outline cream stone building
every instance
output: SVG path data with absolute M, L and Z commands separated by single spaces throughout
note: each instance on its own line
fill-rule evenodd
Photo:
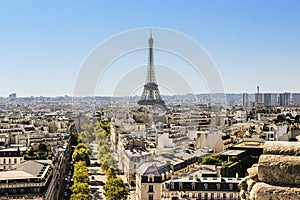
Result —
M 10 170 L 10 169 L 14 168 L 14 166 L 21 163 L 24 159 L 22 155 L 22 153 L 26 151 L 26 147 L 17 147 L 13 148 L 4 148 L 0 149 L 0 171 Z
M 171 178 L 172 170 L 170 169 L 170 165 L 166 163 L 155 161 L 151 162 L 148 162 L 143 164 L 138 168 L 136 178 L 136 200 L 161 200 L 162 195 L 162 191 L 164 188 L 164 184 L 165 180 Z

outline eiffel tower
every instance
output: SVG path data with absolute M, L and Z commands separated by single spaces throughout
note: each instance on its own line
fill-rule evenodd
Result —
M 157 106 L 162 106 L 164 109 L 165 107 L 165 103 L 162 99 L 159 92 L 157 83 L 156 82 L 154 70 L 153 53 L 153 44 L 154 42 L 152 37 L 152 33 L 151 32 L 150 37 L 148 40 L 149 48 L 149 54 L 147 70 L 146 81 L 141 98 L 138 102 L 139 105 L 152 106 L 156 105 Z

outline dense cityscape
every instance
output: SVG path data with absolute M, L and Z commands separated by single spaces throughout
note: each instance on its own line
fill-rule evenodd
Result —
M 293 1 L 244 1 L 221 1 L 213 2 L 192 0 L 188 2 L 173 1 L 129 2 L 112 2 L 101 1 L 79 2 L 57 1 L 39 2 L 24 1 L 1 2 L 0 13 L 0 39 L 1 66 L 0 93 L 0 200 L 155 200 L 300 200 L 300 126 L 299 53 L 300 35 L 299 16 L 300 3 Z
M 1 98 L 0 155 L 1 198 L 25 199 L 133 199 L 137 200 L 182 199 L 262 199 L 258 196 L 272 198 L 274 190 L 280 199 L 298 198 L 300 194 L 299 185 L 299 174 L 300 126 L 300 93 L 261 93 L 258 85 L 256 94 L 213 94 L 170 96 L 161 96 L 154 72 L 153 39 L 150 35 L 149 42 L 149 55 L 146 79 L 142 95 L 131 98 L 132 103 L 125 102 L 116 97 L 72 97 L 65 96 L 53 98 L 39 97 L 18 98 L 16 93 L 12 93 L 6 98 Z M 226 105 L 220 104 L 226 98 Z
M 1 147 L 0 154 L 1 194 L 2 198 L 53 199 L 100 199 L 168 199 L 246 199 L 239 195 L 244 186 L 240 183 L 250 177 L 249 168 L 265 154 L 266 147 L 271 148 L 272 143 L 285 146 L 293 143 L 295 150 L 289 149 L 288 155 L 299 154 L 299 122 L 300 116 L 299 111 L 300 105 L 292 105 L 294 95 L 289 93 L 277 94 L 276 105 L 270 105 L 269 94 L 258 93 L 254 94 L 227 94 L 228 108 L 215 112 L 211 103 L 207 103 L 206 95 L 186 95 L 180 105 L 171 105 L 172 97 L 163 97 L 166 103 L 166 113 L 162 115 L 146 110 L 131 108 L 128 113 L 128 108 L 118 104 L 120 98 L 90 97 L 83 98 L 59 97 L 38 97 L 18 98 L 15 93 L 1 99 Z M 270 175 L 283 167 L 267 168 L 269 178 L 255 179 L 254 183 L 264 182 L 275 187 L 282 181 L 292 181 L 284 184 L 292 186 L 298 184 L 298 179 L 284 180 L 289 174 L 294 177 L 299 176 L 294 164 L 285 164 L 282 160 L 281 165 L 287 166 L 283 177 L 276 179 Z M 299 196 L 299 189 L 286 188 L 295 199 Z M 119 187 L 124 189 L 108 190 L 108 180 L 113 180 L 110 187 Z M 244 196 L 250 195 L 246 188 Z M 117 105 L 111 109 L 110 104 Z M 81 164 L 83 169 L 77 169 Z M 92 104 L 96 107 L 88 106 Z

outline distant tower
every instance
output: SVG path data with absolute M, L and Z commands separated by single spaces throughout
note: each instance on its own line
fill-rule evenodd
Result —
M 243 106 L 243 108 L 246 109 L 248 107 L 249 97 L 248 93 L 243 93 L 243 97 L 242 95 L 243 99 L 242 100 Z
M 156 82 L 154 70 L 153 53 L 153 41 L 152 34 L 150 34 L 150 38 L 148 39 L 149 47 L 149 54 L 147 70 L 146 82 L 144 86 L 143 92 L 141 98 L 138 102 L 139 105 L 146 105 L 150 106 L 157 105 L 163 106 L 165 109 L 165 104 L 160 95 L 160 93 L 158 89 L 158 86 Z
M 264 102 L 264 97 L 263 93 L 260 93 L 260 88 L 261 87 L 257 86 L 257 93 L 255 93 L 255 105 L 258 106 L 258 105 L 262 106 Z

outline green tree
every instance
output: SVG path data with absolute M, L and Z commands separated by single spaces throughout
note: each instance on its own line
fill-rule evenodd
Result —
M 89 194 L 90 188 L 89 190 L 89 185 L 88 183 L 80 182 L 74 182 L 74 183 L 71 188 L 72 193 L 78 194 L 77 193 L 85 194 Z
M 91 197 L 89 195 L 85 194 L 78 193 L 76 194 L 72 194 L 70 200 L 91 200 Z
M 81 128 L 82 130 L 87 132 L 91 134 L 94 132 L 94 124 L 90 123 L 86 124 L 84 124 Z
M 104 194 L 107 200 L 124 200 L 122 199 L 126 200 L 129 192 L 125 185 L 125 184 L 121 178 L 110 178 L 112 179 L 108 179 L 103 187 L 104 191 L 105 191 Z
M 98 147 L 99 151 L 98 154 L 100 161 L 103 159 L 104 159 L 105 155 L 108 155 L 106 154 L 111 153 L 111 150 L 109 146 L 107 145 L 109 144 L 104 144 Z
M 81 142 L 85 144 L 89 144 L 94 140 L 93 133 L 90 133 L 86 131 L 82 131 L 84 132 L 79 133 L 79 138 L 81 141 Z
M 82 143 L 89 145 L 89 144 L 97 138 L 95 138 L 94 129 L 94 124 L 90 123 L 88 124 L 86 124 L 81 127 L 83 131 L 79 133 L 79 139 L 80 139 Z
M 106 173 L 106 171 L 110 168 L 114 168 L 115 170 L 116 161 L 112 154 L 110 153 L 108 154 L 106 154 L 101 161 L 101 166 L 100 166 L 102 170 L 102 171 Z
M 75 150 L 78 150 L 82 148 L 87 149 L 88 149 L 87 145 L 83 143 L 79 143 L 75 148 Z
M 35 156 L 35 152 L 33 148 L 34 147 L 30 147 L 28 153 L 29 156 Z
M 110 179 L 116 178 L 116 170 L 113 168 L 109 168 L 106 173 L 107 180 Z
M 211 154 L 213 155 L 206 156 L 202 158 L 202 160 L 201 164 L 216 165 L 220 165 L 223 161 L 221 160 L 219 155 L 217 154 Z
M 83 143 L 79 143 L 76 147 L 72 155 L 72 159 L 74 163 L 81 161 L 84 161 L 88 167 L 90 164 L 90 155 L 87 147 Z
M 109 122 L 99 121 L 96 123 L 95 130 L 96 131 L 104 130 L 104 133 L 107 137 L 110 133 L 110 124 Z
M 44 143 L 40 143 L 38 147 L 38 151 L 42 152 L 46 152 L 47 151 L 47 147 Z
M 237 156 L 231 156 L 227 159 L 231 162 L 238 162 L 239 160 Z
M 76 163 L 75 162 L 74 168 L 74 172 L 73 177 L 74 183 L 77 182 L 85 183 L 89 183 L 88 168 L 86 166 L 84 161 L 80 161 Z
M 107 143 L 107 137 L 104 130 L 98 130 L 94 132 L 95 136 L 96 139 L 99 145 L 99 146 L 103 146 L 102 145 Z

